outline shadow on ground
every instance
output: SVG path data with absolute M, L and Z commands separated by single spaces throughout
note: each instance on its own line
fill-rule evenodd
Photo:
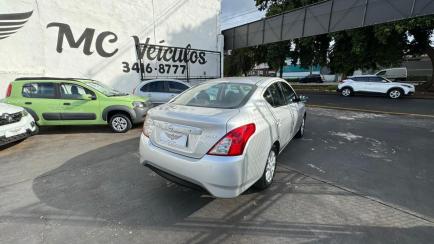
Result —
M 184 218 L 211 200 L 207 198 L 201 198 L 199 193 L 175 185 L 162 180 L 156 175 L 139 164 L 137 153 L 138 142 L 135 138 L 98 149 L 74 158 L 58 168 L 35 179 L 33 185 L 34 192 L 44 203 L 58 209 L 71 210 L 84 215 L 98 216 L 106 220 L 135 225 L 164 224 L 174 223 L 180 219 Z
M 69 126 L 46 126 L 40 127 L 39 133 L 37 133 L 43 135 L 56 134 L 72 134 L 93 133 L 114 133 L 108 125 L 89 125 L 77 126 L 73 126 L 67 125 Z M 132 129 L 136 129 L 141 127 L 141 125 L 134 125 Z

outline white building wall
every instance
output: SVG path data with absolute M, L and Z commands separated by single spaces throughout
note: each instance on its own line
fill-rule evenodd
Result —
M 12 14 L 33 11 L 32 15 L 22 27 L 6 38 L 0 40 L 0 98 L 4 98 L 8 83 L 18 77 L 29 76 L 46 76 L 92 78 L 103 82 L 125 92 L 131 92 L 140 80 L 140 75 L 135 71 L 124 68 L 126 62 L 131 67 L 137 60 L 136 50 L 132 36 L 138 36 L 143 43 L 150 37 L 150 44 L 158 44 L 164 40 L 160 45 L 184 47 L 191 43 L 191 48 L 217 51 L 222 52 L 219 17 L 221 4 L 219 0 L 154 0 L 154 9 L 151 0 L 88 0 L 84 1 L 70 0 L 1 0 L 0 5 L 0 23 L 10 22 L 5 14 Z M 85 54 L 85 41 L 77 48 L 71 47 L 64 35 L 62 49 L 58 51 L 59 28 L 56 23 L 65 24 L 69 26 L 76 42 L 88 27 L 88 33 L 94 32 L 89 51 Z M 192 72 L 202 73 L 208 75 L 216 72 L 210 68 L 220 67 L 219 62 L 216 58 L 211 57 L 203 67 L 191 65 Z M 110 53 L 117 51 L 114 55 L 101 55 L 96 49 L 99 37 L 103 51 Z M 7 28 L 4 23 L 0 28 L 0 38 L 6 36 Z

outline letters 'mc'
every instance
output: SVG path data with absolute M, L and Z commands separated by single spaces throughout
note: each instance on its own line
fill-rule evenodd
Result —
M 71 48 L 79 48 L 84 42 L 83 51 L 84 55 L 90 55 L 94 52 L 91 51 L 91 47 L 94 35 L 95 35 L 95 29 L 90 28 L 86 28 L 85 30 L 77 41 L 75 40 L 70 27 L 68 24 L 54 22 L 47 25 L 47 28 L 54 27 L 59 27 L 57 45 L 56 50 L 58 53 L 62 53 L 63 47 L 63 41 L 65 37 L 68 43 Z M 105 51 L 103 47 L 103 43 L 106 38 L 112 36 L 107 42 L 113 43 L 117 41 L 118 37 L 112 32 L 106 31 L 98 35 L 96 39 L 95 48 L 98 54 L 103 57 L 107 58 L 112 56 L 117 53 L 118 49 L 117 48 L 111 52 Z

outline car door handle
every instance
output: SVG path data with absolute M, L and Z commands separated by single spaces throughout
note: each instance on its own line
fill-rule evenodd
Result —
M 71 105 L 71 103 L 65 103 L 62 105 Z
M 33 103 L 31 102 L 25 102 L 26 105 L 31 105 Z

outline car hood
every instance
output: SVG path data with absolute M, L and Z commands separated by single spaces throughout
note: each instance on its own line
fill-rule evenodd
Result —
M 19 112 L 23 110 L 23 108 L 16 106 L 4 103 L 0 103 L 0 115 L 5 114 L 3 113 L 7 113 L 10 114 Z

